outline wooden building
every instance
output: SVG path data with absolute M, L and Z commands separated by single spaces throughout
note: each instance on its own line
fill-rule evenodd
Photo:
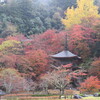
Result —
M 54 65 L 57 66 L 65 65 L 71 63 L 72 63 L 74 68 L 76 69 L 77 65 L 80 63 L 81 59 L 82 58 L 77 55 L 73 53 L 68 50 L 64 50 L 56 54 L 50 56 L 54 59 Z

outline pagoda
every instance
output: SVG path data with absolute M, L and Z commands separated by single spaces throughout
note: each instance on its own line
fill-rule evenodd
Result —
M 66 64 L 72 63 L 74 66 L 77 66 L 80 62 L 81 61 L 81 57 L 78 56 L 74 54 L 68 50 L 64 50 L 54 55 L 51 55 L 51 57 L 55 59 L 55 63 L 58 63 L 58 65 L 55 64 L 55 66 L 58 66 L 59 65 L 60 66 L 60 65 L 66 65 Z M 59 63 L 58 63 L 59 62 Z
M 73 53 L 68 50 L 68 45 L 66 40 L 66 42 L 65 45 L 66 43 L 64 50 L 56 54 L 50 56 L 54 59 L 55 62 L 54 63 L 55 66 L 65 65 L 71 63 L 73 64 L 74 68 L 72 69 L 78 69 L 74 66 L 76 66 L 80 63 L 81 59 L 82 58 L 77 55 Z

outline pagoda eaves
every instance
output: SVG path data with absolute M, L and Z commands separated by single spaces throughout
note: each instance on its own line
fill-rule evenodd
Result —
M 65 51 L 62 51 L 54 55 L 51 55 L 51 57 L 56 58 L 80 58 L 78 56 L 74 54 L 67 50 L 63 50 Z

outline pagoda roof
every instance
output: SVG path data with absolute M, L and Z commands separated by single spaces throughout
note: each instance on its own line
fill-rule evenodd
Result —
M 67 50 L 63 50 L 65 51 L 62 51 L 54 55 L 51 55 L 51 57 L 56 58 L 71 58 L 78 57 L 78 56 L 74 54 Z

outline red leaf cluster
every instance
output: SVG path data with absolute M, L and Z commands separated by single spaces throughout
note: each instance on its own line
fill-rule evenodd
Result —
M 80 90 L 82 92 L 90 93 L 94 92 L 98 92 L 100 88 L 100 82 L 98 78 L 94 76 L 90 76 L 92 77 L 88 77 L 84 82 L 80 83 L 79 91 Z
M 93 75 L 98 77 L 100 80 L 100 58 L 95 58 L 91 65 L 93 66 L 89 69 L 89 75 Z
M 47 30 L 47 31 L 43 33 L 38 35 L 34 35 L 32 36 L 33 40 L 31 41 L 29 45 L 26 46 L 26 51 L 28 51 L 30 49 L 36 50 L 39 49 L 43 50 L 49 54 L 55 53 L 62 50 L 64 45 L 64 41 L 65 35 L 66 32 L 58 32 L 55 30 Z
M 93 29 L 86 27 L 85 27 L 81 25 L 76 25 L 71 29 L 73 30 L 69 31 L 70 35 L 69 33 L 69 48 L 76 53 L 80 55 L 81 55 L 82 58 L 85 58 L 89 56 L 90 54 L 90 47 L 91 43 L 94 43 L 95 41 L 95 36 L 94 35 L 95 31 Z

